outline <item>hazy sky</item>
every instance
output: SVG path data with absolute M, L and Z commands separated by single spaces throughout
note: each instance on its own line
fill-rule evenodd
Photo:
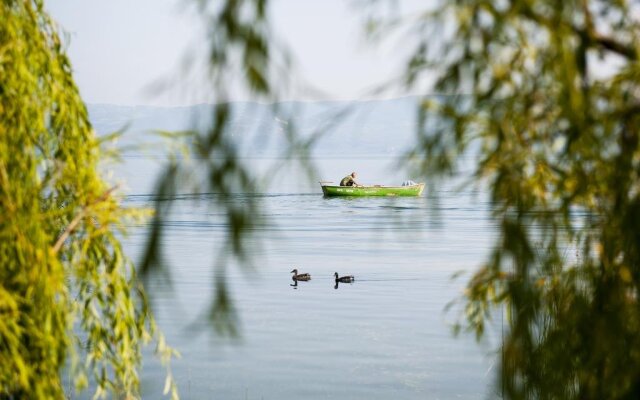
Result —
M 198 91 L 198 82 L 185 80 L 181 72 L 187 53 L 204 56 L 203 38 L 198 18 L 188 5 L 191 0 L 52 0 L 47 3 L 48 10 L 69 34 L 69 53 L 73 64 L 75 77 L 85 100 L 90 103 L 176 105 L 199 103 L 211 99 L 205 94 Z M 370 98 L 372 89 L 398 74 L 410 47 L 406 42 L 390 41 L 385 45 L 376 47 L 366 44 L 363 26 L 362 4 L 354 1 L 340 0 L 272 0 L 270 12 L 277 36 L 290 47 L 297 65 L 298 77 L 326 93 L 324 97 L 334 99 L 351 99 Z M 403 14 L 420 8 L 424 1 L 404 0 L 396 3 Z M 313 99 L 318 98 L 300 86 L 286 97 L 298 99 Z M 235 89 L 231 97 L 236 100 L 246 99 L 246 93 Z M 401 91 L 387 93 L 385 97 L 407 94 Z

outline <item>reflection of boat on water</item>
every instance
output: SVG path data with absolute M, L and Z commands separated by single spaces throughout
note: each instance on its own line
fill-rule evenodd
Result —
M 420 196 L 424 188 L 424 183 L 420 183 L 411 185 L 399 186 L 385 186 L 381 185 L 363 186 L 340 186 L 328 185 L 329 182 L 321 181 L 320 183 L 324 196 L 355 196 L 359 197 L 370 196 L 403 196 L 412 197 Z

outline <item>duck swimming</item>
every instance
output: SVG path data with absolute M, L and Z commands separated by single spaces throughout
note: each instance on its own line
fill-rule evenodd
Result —
M 310 274 L 306 273 L 304 273 L 298 274 L 298 270 L 296 269 L 294 269 L 290 272 L 293 273 L 292 280 L 297 281 L 307 281 L 311 280 L 311 278 Z
M 340 282 L 345 283 L 352 283 L 355 279 L 353 275 L 344 276 L 340 277 L 339 276 L 337 272 L 336 271 L 334 275 L 335 277 L 335 281 L 336 283 Z

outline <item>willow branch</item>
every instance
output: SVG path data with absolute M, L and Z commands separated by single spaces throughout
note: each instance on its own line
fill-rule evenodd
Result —
M 568 27 L 581 37 L 587 40 L 589 44 L 596 45 L 626 58 L 635 62 L 638 58 L 638 52 L 633 46 L 619 41 L 612 37 L 604 35 L 596 31 L 591 14 L 588 10 L 588 8 L 584 8 L 586 22 L 585 27 L 579 27 L 567 22 L 554 20 L 542 16 L 533 11 L 530 7 L 526 6 L 514 11 L 518 11 L 527 18 L 551 29 L 557 29 L 558 23 Z
M 638 56 L 636 49 L 630 46 L 624 44 L 610 37 L 604 36 L 597 33 L 594 33 L 591 37 L 594 43 L 595 43 L 610 51 L 626 57 L 628 59 L 633 61 L 637 60 Z
M 116 185 L 103 193 L 100 197 L 93 202 L 86 206 L 83 206 L 81 210 L 74 218 L 65 229 L 63 233 L 59 237 L 53 247 L 53 253 L 56 255 L 64 243 L 71 234 L 75 229 L 80 222 L 86 215 L 91 207 L 99 203 L 104 201 L 108 198 L 111 193 L 117 189 L 118 185 Z

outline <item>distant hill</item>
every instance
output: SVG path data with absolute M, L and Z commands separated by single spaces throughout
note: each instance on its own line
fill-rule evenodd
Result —
M 281 155 L 286 146 L 285 130 L 291 128 L 304 138 L 320 134 L 313 148 L 314 157 L 341 157 L 347 155 L 365 157 L 395 156 L 407 149 L 414 141 L 416 130 L 418 97 L 405 97 L 400 99 L 345 102 L 282 102 L 276 106 L 250 102 L 231 103 L 230 131 L 241 155 L 246 157 L 275 156 Z M 200 105 L 185 107 L 122 106 L 91 103 L 88 107 L 91 120 L 99 136 L 125 129 L 119 146 L 147 145 L 133 152 L 158 152 L 156 145 L 162 141 L 153 131 L 177 131 L 204 128 L 211 119 L 212 105 Z

